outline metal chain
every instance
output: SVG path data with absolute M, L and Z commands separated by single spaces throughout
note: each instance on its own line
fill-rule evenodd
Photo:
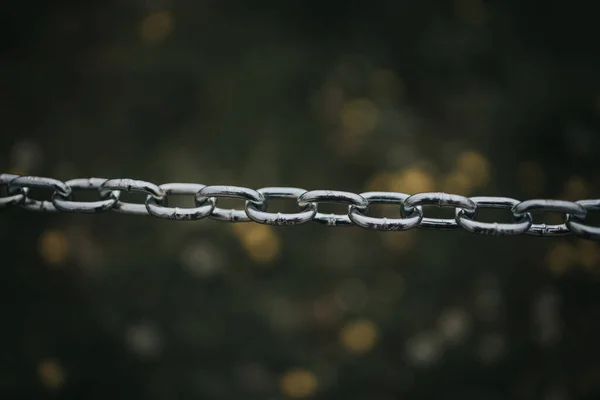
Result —
M 562 236 L 571 234 L 586 239 L 600 240 L 600 227 L 585 224 L 588 211 L 600 210 L 600 199 L 582 200 L 574 202 L 560 200 L 536 199 L 523 201 L 502 197 L 465 197 L 460 195 L 435 192 L 410 195 L 396 192 L 367 192 L 358 194 L 349 192 L 330 190 L 309 190 L 287 187 L 267 187 L 256 190 L 244 187 L 215 185 L 209 186 L 193 183 L 169 183 L 160 185 L 140 180 L 91 178 L 73 179 L 65 182 L 47 177 L 0 174 L 0 187 L 6 186 L 6 196 L 0 196 L 0 208 L 21 207 L 31 211 L 45 212 L 96 213 L 111 211 L 128 214 L 145 215 L 171 220 L 191 221 L 207 218 L 230 222 L 254 222 L 277 226 L 302 224 L 313 221 L 333 226 L 356 226 L 377 231 L 403 231 L 418 227 L 441 230 L 460 229 L 483 235 L 517 235 L 526 234 L 545 237 Z M 511 211 L 513 223 L 481 222 L 476 219 L 478 211 L 483 208 L 506 209 Z M 267 205 L 269 199 L 294 199 L 299 209 L 296 213 L 268 212 Z M 375 204 L 397 205 L 400 211 L 401 218 L 372 217 L 368 215 L 369 207 Z M 556 225 L 534 223 L 531 211 L 559 213 L 564 215 L 564 223 Z M 455 218 L 447 219 L 424 217 L 423 207 L 427 205 L 454 208 Z M 174 194 L 194 196 L 195 208 L 170 207 L 166 205 L 168 196 Z M 220 197 L 241 199 L 245 201 L 245 209 L 223 209 L 216 206 Z M 347 214 L 325 214 L 318 212 L 321 203 L 345 204 L 348 208 Z M 98 190 L 99 201 L 86 202 L 73 200 L 73 192 L 79 190 Z M 120 197 L 122 192 L 141 192 L 147 195 L 144 204 L 121 201 Z M 51 201 L 39 200 L 31 197 L 29 193 L 32 188 L 51 190 Z

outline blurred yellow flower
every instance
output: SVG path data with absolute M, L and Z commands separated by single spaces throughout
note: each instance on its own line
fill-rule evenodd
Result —
M 347 350 L 353 353 L 360 354 L 365 353 L 371 350 L 375 344 L 378 338 L 378 331 L 376 326 L 370 320 L 361 320 L 355 321 L 349 323 L 343 327 L 340 333 L 340 342 Z
M 304 369 L 294 369 L 285 373 L 282 378 L 280 383 L 281 391 L 287 396 L 295 398 L 304 398 L 312 395 L 316 392 L 318 385 L 317 379 L 313 373 Z

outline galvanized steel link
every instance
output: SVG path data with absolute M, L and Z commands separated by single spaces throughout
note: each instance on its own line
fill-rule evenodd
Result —
M 316 203 L 318 208 L 318 202 L 331 203 L 343 203 L 348 204 L 348 211 L 352 205 L 362 211 L 366 211 L 369 203 L 365 198 L 357 194 L 349 192 L 333 190 L 314 190 L 306 192 L 299 197 L 297 201 L 299 207 L 305 207 L 311 203 Z M 346 215 L 337 214 L 325 214 L 317 212 L 313 219 L 314 221 L 329 225 L 330 226 L 349 226 L 353 224 L 347 213 Z
M 109 179 L 101 185 L 100 190 L 104 189 L 131 192 L 140 192 L 145 193 L 160 201 L 165 197 L 164 191 L 158 186 L 150 182 L 141 180 L 125 179 Z M 113 206 L 112 210 L 116 212 L 137 215 L 150 215 L 145 204 L 141 204 L 126 202 L 120 200 Z
M 28 191 L 32 188 L 48 189 L 65 197 L 70 196 L 72 191 L 70 187 L 63 182 L 52 178 L 32 176 L 20 176 L 8 182 L 8 193 L 13 194 L 22 193 L 26 196 L 20 206 L 30 211 L 50 212 L 54 212 L 58 211 L 52 203 L 51 201 L 43 200 L 30 199 Z
M 254 203 L 247 200 L 245 210 L 249 218 L 256 222 L 263 224 L 282 226 L 283 225 L 297 225 L 305 223 L 312 220 L 317 213 L 317 207 L 316 203 L 307 203 L 305 207 L 302 207 L 300 212 L 296 213 L 273 213 L 265 211 L 269 199 L 284 199 L 288 198 L 297 200 L 302 194 L 308 192 L 304 189 L 287 187 L 265 187 L 257 190 L 265 199 L 265 205 L 264 210 L 259 210 Z
M 355 224 L 364 228 L 385 231 L 401 231 L 413 228 L 419 225 L 423 218 L 423 212 L 420 206 L 414 207 L 412 213 L 401 218 L 389 218 L 385 217 L 379 218 L 368 216 L 355 205 L 350 205 L 349 214 L 350 220 Z M 411 195 L 395 192 L 366 192 L 359 195 L 366 199 L 369 205 L 376 204 L 387 204 L 398 205 L 402 214 L 402 207 L 405 201 Z
M 256 190 L 244 187 L 220 185 L 207 186 L 194 183 L 166 183 L 159 186 L 147 181 L 127 179 L 82 178 L 63 181 L 45 177 L 0 174 L 0 186 L 6 186 L 7 195 L 0 197 L 0 209 L 17 206 L 33 211 L 84 213 L 112 211 L 129 214 L 145 215 L 172 220 L 198 220 L 206 217 L 229 222 L 244 222 L 251 221 L 271 225 L 298 225 L 313 221 L 333 226 L 357 226 L 367 229 L 386 231 L 401 231 L 418 227 L 438 229 L 452 229 L 461 228 L 470 232 L 486 235 L 513 235 L 526 234 L 540 236 L 557 236 L 572 234 L 587 239 L 600 240 L 600 227 L 591 226 L 586 223 L 588 211 L 600 211 L 600 198 L 572 202 L 560 200 L 536 199 L 521 201 L 512 198 L 483 196 L 467 198 L 459 195 L 434 192 L 409 195 L 397 192 L 367 192 L 359 194 L 334 190 L 311 190 L 289 187 L 267 187 Z M 514 221 L 505 223 L 476 221 L 476 215 L 480 208 L 510 209 Z M 399 205 L 401 218 L 373 217 L 368 215 L 369 205 L 386 204 Z M 268 199 L 294 199 L 300 210 L 295 213 L 267 212 Z M 422 210 L 425 205 L 449 206 L 454 208 L 455 219 L 425 218 Z M 531 213 L 535 211 L 563 213 L 565 222 L 557 225 L 535 224 Z M 173 194 L 193 195 L 196 208 L 168 207 L 167 196 Z M 318 211 L 319 203 L 341 203 L 349 205 L 347 214 L 325 214 Z M 244 209 L 224 209 L 216 207 L 220 197 L 236 198 L 245 200 Z M 99 190 L 100 201 L 76 201 L 72 198 L 74 190 L 90 190 Z M 119 200 L 122 192 L 141 192 L 147 195 L 145 203 L 130 203 Z M 35 188 L 51 190 L 51 201 L 30 198 L 30 190 Z
M 467 213 L 473 215 L 476 210 L 476 206 L 474 202 L 463 196 L 438 192 L 423 193 L 415 194 L 407 198 L 403 205 L 403 209 L 406 214 L 412 213 L 417 206 L 430 205 L 434 205 L 440 207 L 445 207 L 449 206 L 463 209 Z M 418 227 L 433 229 L 440 229 L 442 230 L 459 228 L 456 218 L 450 219 L 428 218 L 423 217 Z
M 600 227 L 596 227 L 587 225 L 583 223 L 584 218 L 580 218 L 575 215 L 571 214 L 567 214 L 565 224 L 568 229 L 573 233 L 578 236 L 589 239 L 594 238 L 600 237 Z M 600 210 L 600 199 L 591 199 L 587 200 L 582 200 L 575 202 L 586 210 L 591 210 L 596 211 Z
M 253 203 L 260 210 L 264 210 L 266 206 L 264 196 L 255 190 L 243 187 L 222 185 L 214 185 L 202 188 L 196 195 L 196 200 L 198 205 L 202 205 L 207 202 L 212 197 L 217 204 L 219 197 L 234 198 L 242 199 Z M 230 222 L 248 222 L 252 221 L 248 216 L 244 210 L 226 209 L 215 207 L 213 211 L 209 217 L 213 219 Z
M 6 207 L 18 204 L 22 204 L 24 202 L 26 194 L 23 189 L 22 192 L 2 197 L 0 195 L 0 208 Z M 9 174 L 0 174 L 0 186 L 6 185 L 8 188 L 8 184 L 13 180 L 19 177 L 19 175 Z
M 527 232 L 533 223 L 531 213 L 525 212 L 522 217 L 516 218 L 516 222 L 512 223 L 500 223 L 494 222 L 492 223 L 482 222 L 474 220 L 479 208 L 506 209 L 511 209 L 520 203 L 518 200 L 510 198 L 482 196 L 480 197 L 473 197 L 469 198 L 476 206 L 477 211 L 473 215 L 460 208 L 456 208 L 455 214 L 457 223 L 464 229 L 470 232 L 485 235 L 518 235 Z
M 512 213 L 515 218 L 520 218 L 526 213 L 533 211 L 554 212 L 565 213 L 565 222 L 570 215 L 582 220 L 587 216 L 587 210 L 579 204 L 570 201 L 546 199 L 533 199 L 531 200 L 523 201 L 512 208 Z M 546 236 L 562 236 L 570 233 L 569 227 L 564 223 L 555 225 L 539 224 L 532 224 L 527 233 L 531 235 Z
M 108 179 L 98 178 L 80 178 L 67 181 L 64 183 L 72 189 L 83 189 L 85 190 L 94 189 L 99 191 L 100 196 L 104 200 L 81 202 L 83 201 L 71 201 L 72 195 L 66 196 L 56 191 L 52 196 L 52 203 L 56 209 L 63 212 L 82 213 L 90 213 L 103 212 L 111 210 L 119 200 L 120 196 L 120 191 L 114 191 L 110 190 L 104 191 L 99 190 Z
M 203 205 L 198 203 L 196 196 L 205 186 L 201 184 L 185 183 L 168 183 L 158 186 L 166 195 L 173 194 L 194 195 L 194 200 L 197 206 L 193 208 L 169 207 L 165 205 L 167 197 L 159 201 L 154 197 L 148 194 L 145 205 L 147 210 L 150 215 L 160 218 L 165 219 L 183 221 L 189 221 L 201 219 L 210 215 L 216 207 L 216 199 L 211 197 L 206 200 Z

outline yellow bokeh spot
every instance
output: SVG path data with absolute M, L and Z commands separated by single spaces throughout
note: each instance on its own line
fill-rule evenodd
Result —
M 172 31 L 173 19 L 171 13 L 167 11 L 160 11 L 149 14 L 142 22 L 140 28 L 140 36 L 143 41 L 147 43 L 153 43 L 163 39 Z
M 585 180 L 580 177 L 576 176 L 569 178 L 565 184 L 565 188 L 564 199 L 574 201 L 585 199 L 588 195 L 588 186 Z
M 349 323 L 343 327 L 340 333 L 340 342 L 350 352 L 358 354 L 362 354 L 371 350 L 375 344 L 378 338 L 378 331 L 376 326 L 371 321 L 365 320 L 362 320 Z
M 488 183 L 490 176 L 490 166 L 488 160 L 480 153 L 472 151 L 462 153 L 458 158 L 456 164 L 456 169 L 467 176 L 471 180 L 473 187 L 481 187 Z
M 559 275 L 563 273 L 572 266 L 576 260 L 576 255 L 575 250 L 572 245 L 565 243 L 560 243 L 554 247 L 548 252 L 547 257 L 547 263 L 551 271 L 556 274 Z
M 459 194 L 464 196 L 468 196 L 472 189 L 472 182 L 469 176 L 463 172 L 459 171 L 453 171 L 444 178 L 442 185 L 442 191 L 448 193 L 452 193 Z
M 234 224 L 234 232 L 240 240 L 244 249 L 251 259 L 260 263 L 268 263 L 276 259 L 279 254 L 280 248 L 280 240 L 271 227 L 267 225 L 257 224 Z
M 55 390 L 60 389 L 63 385 L 65 380 L 63 371 L 61 367 L 57 361 L 53 360 L 45 360 L 38 365 L 38 374 L 42 382 L 45 387 L 51 390 Z
M 457 14 L 465 23 L 476 26 L 479 26 L 485 23 L 487 19 L 487 13 L 484 6 L 482 0 L 456 0 L 455 5 Z
M 387 172 L 377 172 L 369 179 L 364 188 L 368 191 L 383 191 L 388 190 L 390 183 L 393 178 L 391 174 Z
M 375 104 L 371 101 L 367 99 L 357 99 L 346 103 L 341 110 L 340 119 L 341 124 L 344 134 L 352 137 L 355 136 L 360 136 L 371 132 L 377 124 L 379 112 Z
M 415 246 L 417 236 L 417 232 L 413 229 L 414 230 L 410 230 L 402 232 L 382 232 L 380 235 L 382 239 L 384 246 L 388 249 L 398 253 L 402 253 L 406 251 Z
M 396 100 L 398 97 L 403 95 L 404 89 L 403 85 L 401 81 L 394 72 L 386 69 L 379 69 L 374 71 L 370 78 L 370 87 L 373 98 L 391 100 Z
M 537 162 L 529 161 L 521 164 L 518 169 L 518 177 L 521 188 L 528 196 L 534 197 L 540 195 L 544 189 L 546 176 L 541 166 Z
M 409 194 L 413 194 L 425 192 L 430 192 L 434 191 L 435 183 L 433 178 L 430 173 L 423 169 L 418 167 L 409 167 L 392 176 L 390 183 L 388 186 L 388 190 L 392 191 L 403 192 Z
M 57 231 L 46 231 L 41 236 L 39 244 L 39 250 L 42 257 L 47 263 L 57 265 L 64 263 L 69 253 L 69 243 L 64 233 Z
M 14 167 L 10 169 L 9 168 L 8 174 L 19 175 L 24 175 L 28 172 L 22 168 Z
M 312 395 L 316 392 L 318 385 L 317 379 L 313 373 L 304 369 L 294 369 L 285 373 L 281 379 L 280 385 L 281 387 L 281 391 L 287 396 L 295 398 L 304 398 Z
M 577 251 L 577 255 L 579 262 L 584 268 L 591 269 L 597 267 L 600 263 L 600 250 L 597 243 L 591 241 L 585 240 L 581 240 L 578 246 Z

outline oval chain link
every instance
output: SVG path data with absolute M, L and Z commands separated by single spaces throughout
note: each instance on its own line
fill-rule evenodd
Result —
M 576 203 L 562 200 L 538 199 L 534 199 L 521 202 L 512 208 L 512 213 L 515 218 L 520 218 L 526 213 L 534 211 L 561 213 L 565 213 L 565 222 L 568 215 L 572 215 L 578 219 L 582 220 L 586 217 L 587 211 L 584 207 Z M 542 236 L 563 236 L 571 233 L 565 223 L 553 225 L 541 224 L 532 224 L 526 233 L 531 235 Z
M 26 194 L 22 188 L 21 191 L 22 192 L 2 197 L 0 197 L 0 208 L 21 204 L 25 201 Z M 0 186 L 6 185 L 8 190 L 8 184 L 13 180 L 19 177 L 19 175 L 7 174 L 0 174 Z
M 584 219 L 568 213 L 565 223 L 568 229 L 576 235 L 587 239 L 591 239 L 600 237 L 600 227 L 596 227 L 587 225 L 583 223 Z M 582 200 L 575 202 L 588 211 L 596 211 L 600 210 L 600 199 L 591 199 L 587 200 Z
M 352 222 L 357 225 L 364 228 L 385 231 L 401 231 L 410 229 L 419 225 L 423 218 L 423 213 L 422 208 L 418 206 L 414 208 L 412 214 L 402 218 L 388 218 L 386 217 L 378 218 L 365 215 L 357 206 L 351 204 L 349 212 L 349 217 Z M 406 199 L 411 195 L 395 192 L 366 192 L 359 195 L 367 200 L 369 205 L 378 204 L 398 205 L 401 213 L 402 207 Z
M 267 187 L 256 190 L 265 197 L 265 210 L 260 210 L 251 202 L 247 200 L 245 210 L 249 218 L 258 223 L 264 224 L 281 226 L 286 225 L 299 225 L 311 221 L 317 213 L 317 207 L 316 203 L 308 203 L 300 212 L 294 213 L 273 213 L 265 211 L 268 203 L 268 199 L 293 199 L 297 201 L 302 194 L 308 192 L 304 189 L 287 187 Z
M 474 202 L 463 196 L 438 192 L 429 192 L 412 195 L 406 199 L 403 206 L 403 212 L 407 215 L 411 214 L 417 206 L 432 205 L 440 207 L 451 207 L 460 208 L 470 215 L 474 214 L 476 210 L 476 206 Z M 456 218 L 449 219 L 428 218 L 423 217 L 418 227 L 433 229 L 446 230 L 459 228 Z
M 141 180 L 125 179 L 109 179 L 101 185 L 100 189 L 102 193 L 106 190 L 132 192 L 139 192 L 147 194 L 160 201 L 164 199 L 165 195 L 164 191 L 158 186 L 150 182 Z M 138 215 L 150 215 L 145 204 L 126 202 L 118 200 L 112 209 L 114 212 Z
M 51 178 L 34 176 L 23 176 L 0 173 L 0 186 L 7 186 L 7 196 L 0 196 L 0 208 L 18 206 L 31 211 L 90 213 L 113 211 L 126 214 L 147 215 L 170 220 L 198 220 L 207 217 L 228 222 L 244 222 L 251 221 L 271 225 L 298 225 L 313 221 L 333 226 L 358 226 L 363 228 L 384 231 L 401 231 L 419 227 L 434 229 L 452 229 L 461 228 L 474 233 L 486 235 L 513 235 L 526 234 L 540 236 L 559 236 L 571 234 L 587 239 L 600 240 L 600 228 L 586 224 L 587 212 L 600 210 L 600 199 L 592 199 L 573 202 L 560 200 L 538 199 L 522 201 L 510 198 L 481 196 L 469 198 L 458 195 L 435 192 L 410 195 L 396 192 L 367 192 L 359 194 L 333 190 L 311 190 L 289 187 L 268 187 L 255 190 L 243 187 L 220 185 L 207 186 L 191 183 L 169 183 L 158 186 L 150 182 L 140 180 L 91 178 L 72 179 L 66 182 Z M 476 215 L 479 208 L 510 209 L 515 221 L 505 223 L 476 221 Z M 371 204 L 384 204 L 399 205 L 401 213 L 401 218 L 378 218 L 367 215 Z M 267 212 L 267 199 L 295 199 L 300 211 L 295 213 Z M 426 204 L 454 208 L 455 219 L 425 218 L 422 209 Z M 565 223 L 556 225 L 535 224 L 532 215 L 534 211 L 562 213 Z M 166 197 L 172 194 L 194 195 L 196 208 L 168 207 Z M 347 214 L 325 214 L 318 211 L 319 203 L 342 203 L 348 205 Z M 72 199 L 73 190 L 90 190 L 98 190 L 101 199 L 96 201 L 76 201 Z M 245 200 L 244 209 L 224 209 L 216 207 L 220 197 L 235 198 Z M 122 192 L 141 192 L 147 195 L 145 203 L 131 203 L 120 200 Z M 30 189 L 52 190 L 51 201 L 33 199 L 29 195 Z
M 66 196 L 56 192 L 52 195 L 52 203 L 56 209 L 63 212 L 78 213 L 92 213 L 109 211 L 118 203 L 120 195 L 120 191 L 100 191 L 100 196 L 104 200 L 94 201 L 71 201 L 72 195 Z M 87 190 L 94 189 L 99 190 L 107 180 L 102 178 L 80 178 L 67 181 L 64 183 L 72 189 L 80 189 Z
M 318 211 L 318 202 L 329 203 L 339 203 L 348 204 L 348 210 L 352 205 L 361 211 L 366 211 L 368 207 L 368 201 L 360 195 L 350 192 L 330 190 L 314 190 L 306 192 L 299 197 L 297 201 L 299 207 L 306 207 L 311 203 L 315 203 Z M 312 220 L 330 226 L 349 226 L 353 224 L 348 214 L 326 214 L 317 212 Z
M 510 223 L 500 223 L 494 222 L 492 223 L 482 222 L 474 220 L 476 214 L 469 214 L 463 209 L 457 208 L 455 212 L 457 223 L 464 229 L 470 232 L 485 235 L 518 235 L 527 232 L 532 225 L 533 221 L 530 213 L 525 213 L 519 219 L 515 218 L 516 222 Z M 511 209 L 521 202 L 518 200 L 510 198 L 481 196 L 482 197 L 471 197 L 470 200 L 476 205 L 477 211 L 480 208 L 503 209 Z
M 169 207 L 165 205 L 166 197 L 162 200 L 158 200 L 150 195 L 147 196 L 146 203 L 146 208 L 150 215 L 160 218 L 165 219 L 183 221 L 189 221 L 201 219 L 210 215 L 215 208 L 216 202 L 214 198 L 209 198 L 203 205 L 199 205 L 195 197 L 206 185 L 189 183 L 168 183 L 158 186 L 166 195 L 172 194 L 187 195 L 194 195 L 194 200 L 197 206 L 193 208 Z
M 51 201 L 33 199 L 29 197 L 29 189 L 36 188 L 50 190 L 65 197 L 69 197 L 72 192 L 71 188 L 64 182 L 52 178 L 32 176 L 20 176 L 8 182 L 8 190 L 9 194 L 15 194 L 22 193 L 26 196 L 20 206 L 30 211 L 47 212 L 56 212 L 58 211 L 52 203 Z
M 214 185 L 212 186 L 206 186 L 197 193 L 196 200 L 198 205 L 202 205 L 209 201 L 209 197 L 214 199 L 216 205 L 219 197 L 242 199 L 253 203 L 260 210 L 265 210 L 265 200 L 264 196 L 255 190 L 243 187 L 222 185 Z M 215 207 L 209 218 L 229 222 L 248 222 L 252 221 L 248 216 L 244 210 L 232 209 L 224 209 Z

